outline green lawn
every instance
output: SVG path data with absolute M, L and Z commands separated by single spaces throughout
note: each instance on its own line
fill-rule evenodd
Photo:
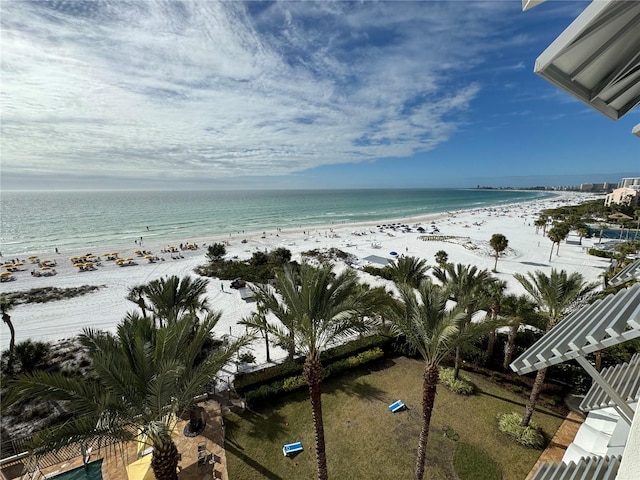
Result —
M 422 362 L 402 357 L 386 361 L 385 366 L 369 373 L 349 374 L 323 383 L 323 412 L 329 476 L 335 479 L 412 479 L 421 418 Z M 477 393 L 469 397 L 455 396 L 439 384 L 428 444 L 426 479 L 495 480 L 524 480 L 541 452 L 517 446 L 497 430 L 496 418 L 499 413 L 522 410 L 524 405 L 520 398 L 475 375 L 465 374 L 477 385 Z M 225 445 L 230 479 L 312 479 L 315 475 L 314 437 L 308 394 L 302 392 L 258 411 L 224 417 L 227 427 Z M 543 427 L 546 436 L 550 438 L 562 422 L 562 418 L 549 411 L 534 414 L 534 421 Z M 305 450 L 294 458 L 285 458 L 282 453 L 282 444 L 301 441 Z M 395 415 L 389 412 L 388 405 L 401 398 L 409 408 Z

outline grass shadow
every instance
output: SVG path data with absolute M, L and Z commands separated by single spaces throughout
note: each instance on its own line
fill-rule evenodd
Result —
M 511 399 L 501 396 L 489 393 L 485 391 L 478 390 L 478 394 L 488 396 L 504 402 L 513 404 L 523 408 L 527 407 L 526 406 L 526 402 L 522 401 L 511 400 Z M 536 405 L 534 411 L 542 414 L 554 417 L 560 419 L 565 419 L 565 416 L 557 413 L 552 410 L 548 409 L 544 411 Z
M 350 372 L 338 378 L 335 378 L 323 383 L 322 388 L 323 393 L 330 394 L 341 392 L 351 396 L 355 396 L 361 399 L 384 401 L 386 396 L 385 391 L 360 378 L 364 372 Z
M 272 410 L 265 414 L 247 410 L 242 414 L 242 418 L 250 422 L 251 424 L 250 434 L 253 436 L 271 441 L 276 439 L 282 434 L 286 432 L 286 418 L 278 410 Z
M 278 475 L 261 464 L 238 449 L 235 445 L 231 444 L 226 444 L 225 446 L 227 455 L 231 454 L 237 457 L 244 463 L 262 475 L 262 477 L 271 480 L 283 480 L 283 478 Z

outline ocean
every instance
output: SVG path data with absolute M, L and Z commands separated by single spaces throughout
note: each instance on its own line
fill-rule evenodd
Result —
M 51 253 L 55 248 L 66 251 L 85 248 L 130 245 L 141 236 L 147 240 L 181 242 L 220 234 L 346 223 L 384 221 L 472 208 L 492 207 L 551 197 L 553 193 L 533 191 L 458 189 L 382 189 L 378 190 L 315 190 L 207 191 L 3 191 L 0 195 L 0 252 L 7 257 L 29 254 Z

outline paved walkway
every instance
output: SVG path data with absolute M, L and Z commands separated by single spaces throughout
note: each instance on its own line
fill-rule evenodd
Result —
M 538 460 L 525 480 L 530 480 L 538 469 L 542 463 L 557 463 L 561 462 L 565 452 L 570 443 L 572 443 L 580 426 L 584 422 L 584 417 L 572 411 L 567 416 L 556 432 L 550 443 L 540 456 Z

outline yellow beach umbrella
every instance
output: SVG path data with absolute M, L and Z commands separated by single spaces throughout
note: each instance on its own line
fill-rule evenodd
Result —
M 152 455 L 145 455 L 139 459 L 134 462 L 130 464 L 126 467 L 127 471 L 127 475 L 129 480 L 155 480 L 155 476 L 151 467 L 151 463 Z
M 51 268 L 52 267 L 44 266 L 39 269 L 41 270 L 50 270 Z
M 37 255 L 34 255 L 27 257 L 29 260 L 37 259 L 38 257 Z
M 0 273 L 0 277 L 8 277 L 12 275 L 12 272 L 9 272 L 5 271 Z

